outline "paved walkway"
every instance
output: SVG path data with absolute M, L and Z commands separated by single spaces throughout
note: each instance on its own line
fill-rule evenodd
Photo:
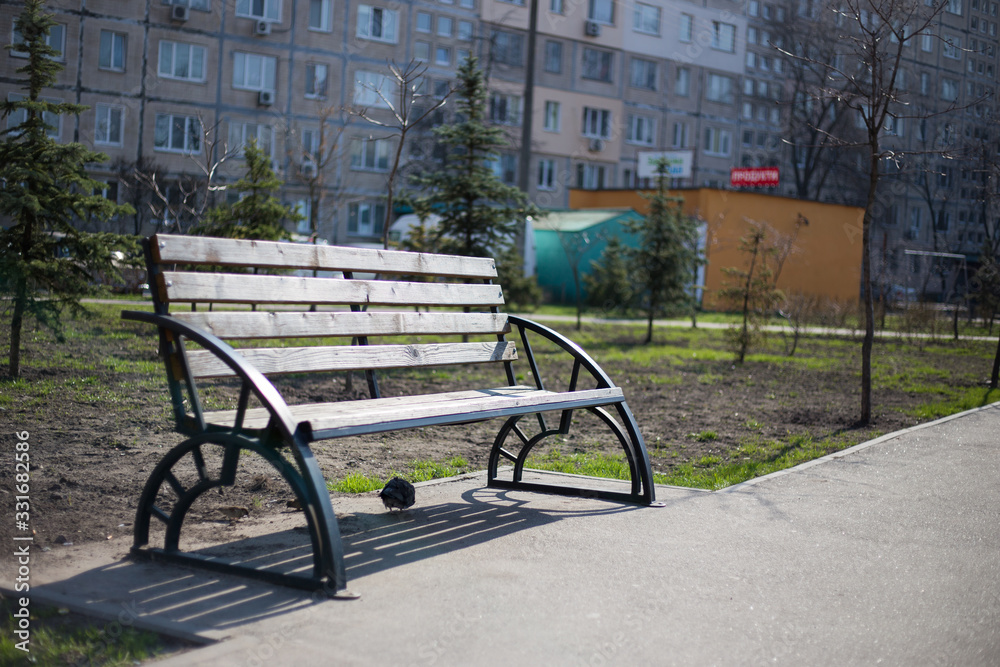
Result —
M 372 495 L 339 501 L 336 510 L 362 529 L 347 538 L 349 585 L 363 596 L 358 601 L 311 600 L 298 592 L 173 567 L 123 561 L 104 545 L 71 547 L 36 565 L 32 596 L 141 625 L 149 625 L 218 642 L 157 663 L 174 667 L 242 665 L 839 665 L 1000 665 L 1000 407 L 995 405 L 887 436 L 825 459 L 715 493 L 665 487 L 656 491 L 665 508 L 633 508 L 605 502 L 489 490 L 479 475 L 420 485 L 414 509 L 390 516 Z M 304 556 L 301 532 L 276 526 L 276 538 L 251 542 L 277 559 Z

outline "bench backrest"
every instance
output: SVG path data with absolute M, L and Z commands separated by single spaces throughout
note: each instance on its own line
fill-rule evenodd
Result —
M 511 361 L 516 358 L 515 345 L 503 339 L 509 328 L 506 315 L 498 311 L 504 301 L 501 287 L 490 282 L 498 276 L 493 259 L 318 245 L 167 235 L 150 237 L 147 251 L 151 286 L 157 310 L 225 339 L 355 338 L 359 345 L 274 346 L 240 350 L 246 359 L 265 374 L 379 369 Z M 222 377 L 233 373 L 210 352 L 192 349 L 185 356 L 191 378 Z M 489 336 L 491 341 L 412 344 L 376 344 L 371 337 L 424 335 Z M 197 304 L 249 304 L 255 310 L 210 310 Z M 287 275 L 294 270 L 335 272 L 336 278 Z M 443 307 L 436 312 L 418 312 L 416 307 Z M 380 279 L 354 279 L 355 274 L 372 274 Z

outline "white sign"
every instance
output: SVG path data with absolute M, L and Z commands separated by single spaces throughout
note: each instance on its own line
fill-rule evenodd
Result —
M 662 159 L 667 159 L 667 176 L 671 178 L 690 178 L 692 174 L 693 151 L 666 151 L 662 152 L 639 152 L 637 156 L 638 162 L 638 177 L 653 178 L 658 177 L 657 162 Z

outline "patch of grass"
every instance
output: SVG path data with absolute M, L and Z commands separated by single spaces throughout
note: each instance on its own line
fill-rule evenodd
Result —
M 120 667 L 135 665 L 178 648 L 166 646 L 159 636 L 153 633 L 110 623 L 105 624 L 72 614 L 62 613 L 54 608 L 31 607 L 29 654 L 15 647 L 19 639 L 13 634 L 18 625 L 10 605 L 6 600 L 1 603 L 4 630 L 0 635 L 0 664 L 7 665 L 31 664 L 46 665 L 99 665 L 103 667 Z
M 688 438 L 694 439 L 700 442 L 706 442 L 713 441 L 718 439 L 718 433 L 712 430 L 704 430 L 698 433 L 692 433 L 688 434 Z
M 716 490 L 796 465 L 857 444 L 852 438 L 831 438 L 815 441 L 811 436 L 793 435 L 785 441 L 755 439 L 745 444 L 726 457 L 713 455 L 701 457 L 697 462 L 682 464 L 665 473 L 654 473 L 654 483 Z M 554 452 L 546 455 L 529 457 L 526 466 L 535 469 L 623 480 L 629 479 L 629 469 L 624 454 L 584 453 L 564 454 Z
M 974 408 L 981 407 L 1000 400 L 1000 389 L 991 390 L 987 387 L 968 388 L 963 391 L 952 392 L 952 396 L 944 400 L 923 405 L 906 412 L 922 420 L 932 420 Z
M 413 483 L 454 476 L 468 472 L 470 468 L 469 462 L 462 457 L 456 456 L 442 463 L 428 460 L 420 460 L 410 463 L 410 470 L 405 472 L 392 472 L 384 478 L 374 475 L 367 475 L 363 473 L 352 473 L 339 480 L 328 482 L 327 486 L 329 490 L 344 493 L 360 494 L 382 489 L 389 479 L 397 476 Z

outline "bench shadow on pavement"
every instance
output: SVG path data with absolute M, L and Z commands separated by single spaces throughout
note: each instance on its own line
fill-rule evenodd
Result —
M 133 624 L 186 635 L 211 638 L 226 634 L 225 630 L 328 601 L 324 596 L 235 576 L 225 576 L 166 563 L 127 559 L 89 570 L 64 580 L 31 588 L 41 597 L 59 604 L 71 604 L 78 611 Z M 579 517 L 625 513 L 642 509 L 632 505 L 559 498 L 553 501 L 537 502 L 539 496 L 478 487 L 462 493 L 461 502 L 446 502 L 425 506 L 418 506 L 404 512 L 352 513 L 339 518 L 343 535 L 349 588 L 364 594 L 364 577 L 553 523 L 571 516 Z M 304 526 L 287 529 L 194 551 L 223 560 L 279 572 L 308 574 L 312 566 L 311 546 Z

